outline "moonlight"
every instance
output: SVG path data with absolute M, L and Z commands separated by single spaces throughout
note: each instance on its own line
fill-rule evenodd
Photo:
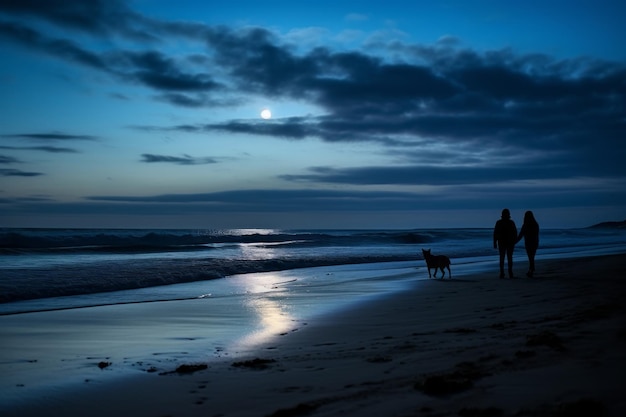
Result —
M 270 110 L 268 109 L 263 109 L 260 114 L 261 118 L 266 119 L 266 120 L 271 118 L 272 116 L 272 114 Z

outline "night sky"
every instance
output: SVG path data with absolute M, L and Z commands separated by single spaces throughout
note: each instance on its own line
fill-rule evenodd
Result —
M 505 206 L 520 225 L 525 210 L 533 210 L 542 227 L 581 227 L 626 216 L 626 1 L 363 1 L 27 0 L 0 0 L 0 227 L 313 228 L 369 228 L 492 227 Z M 261 118 L 263 109 L 270 109 L 272 118 Z

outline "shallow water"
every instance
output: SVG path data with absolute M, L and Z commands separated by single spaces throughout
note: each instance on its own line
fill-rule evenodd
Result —
M 172 371 L 181 363 L 205 362 L 224 357 L 233 358 L 253 352 L 258 344 L 302 328 L 319 315 L 395 291 L 399 291 L 416 282 L 416 269 L 413 263 L 394 263 L 314 268 L 233 276 L 227 279 L 144 289 L 150 298 L 165 296 L 187 299 L 180 301 L 151 301 L 0 316 L 0 403 L 18 402 L 36 392 L 42 395 L 68 386 L 100 382 L 138 373 Z M 100 362 L 111 362 L 111 366 L 102 370 L 96 365 Z M 45 303 L 45 299 L 31 301 Z

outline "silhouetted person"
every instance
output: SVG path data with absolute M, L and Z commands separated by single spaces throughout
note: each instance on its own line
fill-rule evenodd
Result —
M 529 269 L 526 275 L 529 277 L 533 277 L 535 270 L 535 255 L 539 245 L 539 225 L 535 219 L 532 211 L 525 211 L 524 221 L 519 234 L 517 238 L 516 243 L 524 238 L 525 247 L 529 263 Z
M 501 219 L 496 222 L 493 236 L 494 248 L 499 249 L 499 254 L 500 278 L 504 278 L 504 259 L 506 254 L 508 265 L 508 272 L 509 278 L 514 278 L 513 269 L 513 252 L 515 244 L 517 240 L 517 229 L 515 224 L 511 217 L 509 209 L 504 208 L 502 211 Z

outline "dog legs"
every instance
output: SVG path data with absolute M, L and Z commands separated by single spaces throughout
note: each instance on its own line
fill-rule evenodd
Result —
M 450 266 L 448 265 L 444 266 L 440 266 L 439 269 L 441 270 L 442 274 L 441 280 L 445 278 L 445 268 L 449 269 L 448 270 L 448 277 L 451 278 L 451 273 Z M 434 276 L 436 279 L 436 273 L 438 268 L 435 268 L 435 272 Z M 430 270 L 429 272 L 429 278 L 430 276 Z

